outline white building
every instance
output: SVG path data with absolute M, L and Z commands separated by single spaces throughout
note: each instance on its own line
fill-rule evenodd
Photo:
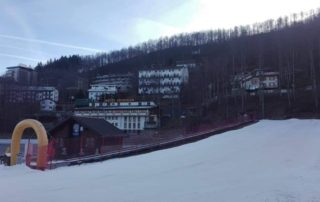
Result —
M 104 119 L 115 126 L 121 130 L 130 131 L 140 131 L 146 129 L 156 128 L 158 125 L 158 116 L 155 110 L 157 107 L 154 102 L 104 102 L 102 103 L 91 103 L 89 107 L 79 108 L 75 109 L 74 114 L 75 116 L 86 117 L 99 118 Z
M 49 99 L 44 99 L 46 100 L 41 100 L 40 103 L 40 107 L 41 111 L 55 111 L 56 107 L 56 102 L 53 101 Z
M 256 70 L 254 71 L 249 73 L 243 74 L 239 74 L 234 77 L 234 88 L 242 88 L 248 91 L 255 91 L 261 89 L 267 90 L 271 90 L 278 89 L 279 87 L 279 74 L 278 72 L 264 71 L 260 70 Z
M 277 72 L 264 72 L 264 77 L 262 83 L 263 81 L 263 87 L 266 89 L 272 89 L 279 88 L 279 73 Z
M 175 68 L 144 70 L 140 71 L 138 76 L 139 80 L 139 88 L 138 90 L 139 94 L 144 95 L 161 94 L 164 98 L 169 97 L 177 97 L 181 91 L 181 87 L 188 82 L 189 76 L 189 72 L 187 67 L 175 67 Z
M 188 71 L 195 69 L 197 69 L 198 65 L 194 60 L 178 60 L 180 61 L 176 61 L 176 66 L 179 67 L 186 67 L 190 70 Z
M 59 94 L 58 90 L 54 87 L 44 87 L 40 86 L 34 87 L 30 86 L 32 87 L 28 87 L 28 90 L 36 93 L 37 97 L 36 98 L 37 101 L 46 100 L 51 100 L 55 102 L 58 102 L 59 98 Z
M 89 97 L 89 99 L 91 99 L 95 101 L 99 100 L 100 97 L 104 95 L 113 95 L 122 92 L 129 92 L 132 88 L 132 86 L 133 74 L 127 73 L 129 74 L 113 74 L 109 75 L 97 76 L 95 80 L 92 82 L 91 87 L 88 91 Z
M 88 91 L 89 99 L 96 101 L 98 101 L 101 96 L 106 95 L 113 95 L 117 93 L 118 91 L 116 87 L 116 86 L 105 85 L 97 84 L 93 84 L 95 85 L 91 85 L 91 87 Z
M 58 102 L 59 98 L 59 94 L 58 90 L 54 87 L 32 86 L 27 86 L 13 85 L 5 89 L 6 90 L 5 95 L 5 102 L 12 103 L 40 103 L 41 110 L 42 109 L 43 109 L 47 111 L 51 111 L 55 110 L 55 104 Z M 49 101 L 54 102 L 54 104 L 50 103 Z

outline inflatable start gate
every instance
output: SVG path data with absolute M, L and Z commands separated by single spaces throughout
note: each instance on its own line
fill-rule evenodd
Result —
M 47 152 L 48 140 L 46 131 L 42 124 L 38 121 L 33 119 L 27 119 L 18 123 L 14 129 L 12 136 L 11 145 L 11 154 L 10 165 L 16 165 L 17 161 L 17 155 L 19 154 L 20 150 L 20 141 L 23 134 L 24 130 L 28 128 L 32 128 L 36 134 L 38 142 L 38 149 L 37 164 L 37 168 L 42 170 L 46 168 L 47 166 Z

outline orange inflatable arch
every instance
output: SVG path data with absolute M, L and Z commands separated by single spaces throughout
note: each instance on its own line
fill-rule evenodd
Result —
M 38 168 L 42 169 L 46 168 L 47 160 L 47 151 L 48 139 L 46 131 L 42 124 L 38 121 L 33 119 L 27 119 L 18 123 L 14 129 L 12 136 L 11 145 L 11 154 L 10 165 L 16 165 L 17 161 L 17 155 L 19 154 L 20 150 L 20 141 L 24 131 L 28 128 L 32 128 L 35 132 L 37 137 L 38 143 L 37 169 Z

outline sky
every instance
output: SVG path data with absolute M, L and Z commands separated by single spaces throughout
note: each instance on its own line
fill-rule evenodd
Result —
M 170 36 L 178 33 L 221 28 L 229 28 L 239 25 L 245 25 L 263 21 L 271 18 L 275 19 L 279 17 L 313 9 L 320 8 L 319 0 L 270 0 L 266 1 L 250 0 L 144 0 L 25 0 L 0 0 L 0 73 L 4 72 L 7 67 L 16 65 L 21 63 L 33 67 L 39 62 L 45 62 L 51 58 L 58 58 L 63 55 L 70 55 L 74 54 L 85 55 L 116 50 L 149 40 L 165 36 Z

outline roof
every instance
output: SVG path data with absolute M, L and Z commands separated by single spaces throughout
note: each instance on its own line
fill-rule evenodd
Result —
M 22 66 L 18 65 L 20 66 L 15 66 L 7 67 L 7 69 L 22 69 L 30 71 L 35 71 L 33 69 L 29 67 Z
M 122 131 L 103 119 L 93 118 L 81 117 L 73 116 L 71 117 L 70 117 L 61 122 L 51 129 L 49 132 L 50 133 L 62 125 L 66 123 L 70 120 L 74 120 L 76 122 L 80 124 L 86 128 L 91 130 L 95 132 L 98 135 L 104 137 L 121 137 L 126 136 L 126 134 L 122 132 Z
M 162 66 L 160 67 L 142 68 L 138 71 L 139 73 L 144 72 L 157 71 L 161 71 L 176 70 L 188 69 L 187 67 L 181 66 Z
M 131 110 L 140 109 L 151 109 L 157 107 L 157 105 L 152 101 L 144 101 L 140 102 L 134 101 L 133 102 L 129 101 L 127 102 L 104 102 L 90 103 L 89 106 L 85 107 L 79 107 L 75 108 L 76 111 L 87 110 L 102 110 L 100 109 L 107 110 L 114 110 L 133 109 Z
M 155 108 L 157 106 L 99 106 L 97 107 L 81 107 L 75 108 L 75 111 L 88 110 L 123 110 L 128 109 L 128 110 L 149 109 Z
M 88 99 L 76 99 L 75 102 L 75 106 L 78 107 L 85 106 L 89 106 L 89 104 L 90 100 Z

